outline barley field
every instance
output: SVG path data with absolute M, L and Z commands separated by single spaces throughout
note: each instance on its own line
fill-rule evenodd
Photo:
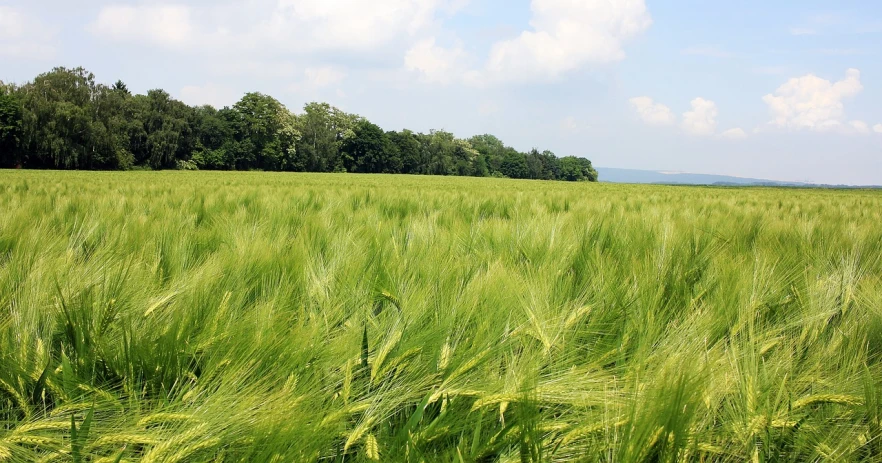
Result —
M 882 192 L 862 190 L 738 189 L 345 174 L 0 171 L 0 462 L 373 462 L 687 462 L 882 461 Z

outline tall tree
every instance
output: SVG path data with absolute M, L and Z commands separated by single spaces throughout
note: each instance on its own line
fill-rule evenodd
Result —
M 467 140 L 458 139 L 454 139 L 452 153 L 454 165 L 455 175 L 466 176 L 474 176 L 479 175 L 476 166 L 478 159 L 482 156 L 472 146 Z
M 571 181 L 597 181 L 599 176 L 589 160 L 573 156 L 569 156 L 560 159 L 561 179 Z
M 378 126 L 366 120 L 360 120 L 353 129 L 353 135 L 345 140 L 342 145 L 343 152 L 346 153 L 347 162 L 346 169 L 351 172 L 378 173 L 396 173 L 401 171 L 402 163 L 397 148 L 389 139 L 385 132 Z
M 362 119 L 358 116 L 346 113 L 326 103 L 314 103 L 305 104 L 304 113 L 298 119 L 298 128 L 301 136 L 297 151 L 298 166 L 304 166 L 303 170 L 325 172 L 345 170 L 349 161 L 341 150 L 342 144 L 348 139 L 354 136 L 354 126 Z
M 510 148 L 506 153 L 500 167 L 501 173 L 507 177 L 517 179 L 522 179 L 529 178 L 529 168 L 524 154 Z
M 424 136 L 423 145 L 423 167 L 426 174 L 435 175 L 451 175 L 455 173 L 454 151 L 455 149 L 455 138 L 452 133 L 442 130 L 432 130 L 428 135 Z
M 249 157 L 255 167 L 267 170 L 280 170 L 289 169 L 293 161 L 292 156 L 295 151 L 293 140 L 288 137 L 283 137 L 283 130 L 294 131 L 294 124 L 293 117 L 279 101 L 267 95 L 259 93 L 248 93 L 238 102 L 233 107 L 240 119 L 236 125 L 237 137 L 241 140 L 249 139 L 252 152 Z M 295 132 L 290 134 L 296 140 Z
M 169 168 L 174 167 L 177 159 L 190 159 L 194 145 L 191 130 L 191 108 L 179 101 L 175 100 L 164 90 L 155 89 L 148 91 L 146 97 L 137 99 L 136 105 L 137 117 L 143 125 L 143 140 L 137 140 L 138 150 L 135 154 L 138 162 L 146 164 L 155 169 Z
M 0 167 L 15 167 L 20 165 L 19 152 L 18 145 L 22 130 L 22 110 L 21 103 L 13 92 L 14 89 L 8 88 L 0 81 Z
M 82 68 L 70 69 L 56 68 L 51 71 L 37 76 L 32 83 L 24 85 L 19 92 L 22 100 L 23 118 L 22 148 L 24 152 L 22 159 L 24 165 L 30 167 L 77 168 L 91 168 L 91 130 L 92 114 L 90 106 L 95 92 L 94 76 Z
M 113 87 L 97 86 L 92 106 L 93 118 L 93 126 L 92 135 L 95 139 L 95 162 L 98 167 L 111 169 L 127 169 L 133 166 L 135 159 L 131 149 L 130 140 L 131 125 L 133 122 L 132 97 L 122 82 L 118 81 Z
M 288 111 L 278 100 L 260 93 L 248 93 L 231 108 L 189 107 L 160 89 L 149 90 L 146 95 L 133 95 L 126 84 L 120 80 L 109 86 L 96 83 L 94 76 L 83 68 L 70 69 L 58 67 L 21 86 L 0 85 L 0 166 L 78 169 L 127 169 L 137 165 L 158 169 L 174 168 L 290 170 L 327 172 L 338 171 L 483 176 L 488 175 L 538 179 L 597 180 L 597 173 L 588 159 L 572 157 L 559 159 L 551 151 L 520 153 L 489 133 L 463 140 L 444 130 L 433 130 L 426 134 L 407 130 L 386 132 L 366 119 L 325 103 L 308 103 L 300 116 Z
M 418 135 L 409 130 L 404 129 L 400 132 L 391 131 L 386 134 L 396 148 L 401 162 L 401 173 L 416 174 L 420 173 L 420 158 L 421 144 Z
M 539 154 L 539 158 L 542 164 L 543 176 L 542 178 L 548 180 L 560 179 L 560 161 L 553 152 L 546 150 Z
M 501 166 L 506 154 L 507 150 L 505 146 L 501 140 L 494 136 L 488 134 L 474 136 L 469 139 L 470 144 L 482 155 L 490 175 L 502 175 L 502 170 Z
M 234 132 L 230 122 L 223 115 L 223 111 L 231 111 L 228 109 L 219 111 L 210 105 L 194 108 L 194 122 L 193 126 L 195 145 L 192 161 L 201 169 L 217 170 L 230 169 L 234 166 L 229 163 L 226 154 L 226 145 L 234 140 Z

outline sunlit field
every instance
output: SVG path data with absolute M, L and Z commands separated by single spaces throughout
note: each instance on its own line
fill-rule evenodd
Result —
M 882 192 L 862 190 L 742 189 L 345 174 L 0 171 L 0 462 L 291 462 L 354 461 L 471 462 L 877 461 L 882 455 Z

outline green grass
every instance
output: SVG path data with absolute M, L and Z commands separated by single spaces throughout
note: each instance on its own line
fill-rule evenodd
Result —
M 79 173 L 0 171 L 0 461 L 288 462 L 293 461 L 557 462 L 724 461 L 743 462 L 880 461 L 882 454 L 882 192 L 641 186 L 429 177 L 193 172 Z

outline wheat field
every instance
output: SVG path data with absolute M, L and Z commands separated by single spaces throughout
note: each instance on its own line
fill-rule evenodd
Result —
M 881 461 L 882 452 L 882 191 L 647 186 L 457 178 L 340 174 L 0 171 L 0 462 L 356 462 L 363 461 L 468 462 Z

